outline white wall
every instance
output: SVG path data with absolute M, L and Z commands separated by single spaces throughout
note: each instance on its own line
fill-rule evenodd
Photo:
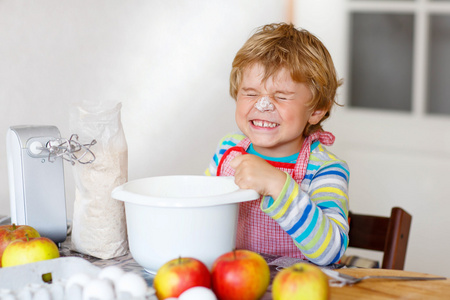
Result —
M 448 173 L 450 165 L 450 117 L 439 117 L 413 113 L 394 113 L 383 111 L 358 109 L 346 107 L 334 109 L 332 116 L 325 124 L 325 129 L 332 131 L 336 136 L 336 141 L 331 150 L 347 161 L 350 167 L 350 209 L 354 212 L 389 216 L 392 206 L 401 206 L 413 216 L 405 268 L 407 270 L 442 275 L 450 277 L 450 264 L 447 259 L 450 242 L 448 236 L 450 203 L 447 188 L 450 177 Z M 330 51 L 340 76 L 344 78 L 344 87 L 339 90 L 339 102 L 346 104 L 346 89 L 345 82 L 347 71 L 348 58 L 347 48 L 348 38 L 346 5 L 348 0 L 296 0 L 296 25 L 305 27 L 320 37 Z M 347 254 L 355 254 L 380 259 L 381 255 L 375 252 L 349 250 Z
M 225 1 L 197 0 L 193 1 L 173 0 L 78 0 L 74 1 L 44 0 L 39 1 L 1 0 L 0 8 L 0 215 L 9 214 L 9 196 L 7 178 L 5 135 L 9 126 L 27 124 L 40 125 L 45 124 L 58 126 L 63 137 L 69 137 L 69 110 L 71 105 L 80 101 L 118 100 L 123 102 L 123 124 L 129 147 L 129 179 L 170 174 L 202 174 L 208 165 L 219 140 L 226 133 L 236 129 L 234 119 L 234 102 L 228 94 L 228 79 L 233 57 L 255 28 L 267 23 L 285 21 L 285 2 L 277 0 L 233 0 Z M 65 163 L 68 217 L 72 218 L 74 187 L 70 164 Z

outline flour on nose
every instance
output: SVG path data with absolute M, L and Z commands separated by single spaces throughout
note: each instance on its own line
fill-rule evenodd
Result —
M 254 107 L 260 111 L 263 112 L 268 111 L 272 111 L 274 110 L 274 106 L 269 97 L 268 96 L 264 96 L 259 99 L 258 100 L 255 104 Z

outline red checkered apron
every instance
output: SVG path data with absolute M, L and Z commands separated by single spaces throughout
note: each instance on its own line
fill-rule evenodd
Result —
M 261 199 L 240 203 L 236 242 L 237 249 L 247 249 L 258 253 L 262 253 L 306 259 L 299 249 L 297 248 L 292 239 L 279 225 L 276 221 L 262 211 L 260 207 Z M 269 161 L 268 162 L 275 167 L 290 174 L 295 181 L 300 185 L 305 175 L 309 159 L 311 144 L 318 139 L 323 145 L 331 145 L 334 141 L 334 137 L 330 132 L 319 131 L 307 137 L 303 144 L 296 163 L 284 163 Z M 229 164 L 232 159 L 239 155 L 245 154 L 251 142 L 247 137 L 238 144 L 225 152 L 218 165 L 217 176 L 234 176 L 234 169 Z

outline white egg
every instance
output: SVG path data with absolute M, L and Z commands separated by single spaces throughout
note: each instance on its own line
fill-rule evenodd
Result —
M 49 291 L 44 287 L 41 287 L 35 291 L 33 296 L 33 300 L 51 300 L 51 296 Z
M 126 272 L 120 277 L 116 283 L 116 290 L 118 294 L 122 292 L 126 293 L 130 293 L 134 297 L 144 297 L 147 291 L 147 284 L 145 280 L 139 275 L 131 272 Z
M 14 300 L 18 299 L 13 295 L 15 294 L 0 294 L 0 299 L 3 300 Z
M 139 299 L 143 299 L 143 297 L 141 298 L 134 298 L 130 293 L 126 292 L 118 292 L 117 295 L 117 299 L 120 300 L 126 300 Z
M 15 300 L 17 299 L 15 295 L 14 297 L 14 294 L 7 293 L 1 292 L 0 292 L 0 299 L 5 300 Z
M 1 288 L 0 289 L 0 296 L 10 294 L 12 293 L 12 290 L 11 289 Z
M 64 285 L 60 282 L 55 282 L 50 285 L 50 291 L 52 299 L 64 299 Z
M 81 273 L 83 272 L 79 273 L 76 273 L 69 277 L 66 284 L 66 288 L 70 288 L 73 284 L 77 284 L 78 285 L 82 288 L 84 288 L 88 283 L 92 281 L 93 277 L 90 275 L 86 273 Z
M 31 290 L 28 288 L 26 287 L 22 289 L 17 293 L 17 298 L 23 300 L 31 300 L 33 297 Z
M 81 286 L 78 284 L 73 284 L 69 287 L 66 286 L 65 294 L 65 298 L 63 299 L 70 300 L 82 300 L 82 294 L 83 290 Z
M 95 299 L 102 300 L 107 300 L 114 299 L 115 295 L 114 288 L 110 280 L 106 279 L 98 279 L 96 278 L 86 285 L 83 291 L 83 300 Z
M 41 284 L 34 283 L 30 283 L 26 285 L 26 288 L 30 290 L 31 292 L 35 292 L 37 290 L 41 287 Z
M 181 294 L 179 295 L 178 300 L 217 300 L 217 299 L 214 293 L 211 289 L 205 287 L 197 286 L 198 287 L 193 287 L 185 291 Z
M 114 283 L 125 273 L 120 267 L 116 266 L 109 266 L 104 268 L 99 272 L 98 277 L 98 278 L 103 279 L 105 278 L 110 280 Z

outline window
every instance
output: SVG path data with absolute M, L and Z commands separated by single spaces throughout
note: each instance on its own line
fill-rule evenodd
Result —
M 430 27 L 428 64 L 429 68 L 428 80 L 427 84 L 428 88 L 427 98 L 428 100 L 428 113 L 444 113 L 450 116 L 450 15 L 434 14 L 430 16 Z M 437 1 L 444 1 L 442 0 L 434 0 Z
M 354 0 L 349 0 L 350 18 L 350 30 L 349 105 L 353 107 L 388 110 L 412 113 L 421 115 L 434 114 L 450 116 L 450 0 L 380 0 L 376 1 Z

